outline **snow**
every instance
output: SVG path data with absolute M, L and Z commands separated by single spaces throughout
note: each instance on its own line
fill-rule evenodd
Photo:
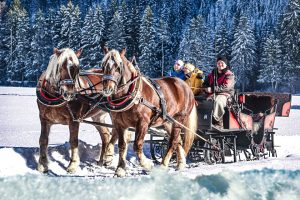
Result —
M 0 184 L 1 188 L 9 183 L 14 184 L 19 180 L 26 182 L 37 181 L 47 187 L 51 177 L 67 177 L 72 178 L 72 184 L 82 183 L 91 184 L 88 180 L 103 180 L 111 186 L 102 187 L 103 182 L 94 182 L 100 191 L 105 191 L 105 187 L 108 187 L 124 191 L 119 180 L 126 180 L 127 188 L 134 187 L 133 191 L 138 188 L 142 191 L 133 194 L 130 191 L 124 199 L 143 199 L 143 193 L 148 193 L 150 199 L 155 199 L 159 197 L 165 197 L 170 200 L 173 194 L 178 200 L 183 193 L 170 192 L 172 188 L 177 188 L 176 184 L 171 185 L 171 181 L 175 181 L 182 186 L 181 192 L 187 190 L 190 194 L 188 199 L 197 199 L 198 195 L 188 190 L 189 186 L 197 188 L 198 194 L 203 194 L 207 198 L 214 198 L 213 187 L 217 188 L 218 192 L 222 191 L 222 185 L 206 186 L 202 180 L 212 181 L 216 179 L 227 180 L 226 184 L 230 184 L 230 188 L 226 189 L 226 198 L 237 197 L 251 193 L 255 194 L 259 192 L 248 188 L 244 185 L 252 178 L 262 184 L 267 181 L 262 177 L 268 177 L 269 181 L 279 184 L 280 181 L 284 181 L 283 185 L 295 184 L 287 193 L 276 193 L 277 197 L 284 196 L 294 200 L 300 194 L 296 190 L 300 188 L 299 178 L 300 166 L 300 127 L 298 123 L 300 115 L 300 96 L 294 95 L 292 99 L 292 109 L 289 118 L 276 118 L 275 125 L 278 129 L 275 135 L 275 145 L 278 156 L 252 161 L 241 161 L 234 163 L 211 165 L 201 162 L 188 164 L 186 169 L 179 171 L 175 171 L 175 163 L 171 164 L 168 170 L 161 170 L 156 164 L 152 172 L 147 172 L 139 166 L 130 144 L 127 158 L 127 174 L 125 179 L 112 179 L 118 161 L 117 144 L 115 148 L 116 152 L 112 167 L 106 168 L 96 165 L 101 145 L 101 140 L 95 128 L 90 125 L 82 124 L 80 128 L 79 143 L 80 166 L 75 174 L 68 174 L 66 170 L 70 157 L 70 146 L 68 142 L 68 126 L 56 125 L 51 129 L 48 153 L 49 157 L 49 173 L 45 176 L 36 170 L 39 153 L 39 144 L 38 144 L 40 128 L 38 113 L 34 88 L 0 87 Z M 153 184 L 162 184 L 161 193 L 153 194 L 157 189 Z M 106 196 L 115 199 L 123 198 L 112 192 Z M 17 197 L 28 199 L 32 197 L 27 194 L 20 193 Z M 149 146 L 147 143 L 144 149 L 146 156 L 150 157 Z M 273 190 L 272 186 L 268 186 L 267 190 Z M 52 187 L 54 194 L 58 188 Z M 259 193 L 264 197 L 270 194 Z M 224 197 L 216 195 L 217 199 Z M 140 182 L 146 189 L 136 182 Z M 156 182 L 150 184 L 151 180 Z M 58 182 L 57 187 L 62 184 Z M 207 186 L 208 190 L 202 188 Z M 3 191 L 10 191 L 3 188 Z M 287 176 L 288 180 L 283 180 Z M 65 193 L 59 191 L 62 195 Z

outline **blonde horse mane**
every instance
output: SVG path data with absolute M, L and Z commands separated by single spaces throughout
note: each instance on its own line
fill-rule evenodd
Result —
M 119 51 L 118 51 L 114 49 L 111 50 L 106 54 L 102 60 L 102 63 L 106 62 L 109 58 L 113 57 L 115 62 L 116 62 L 118 66 L 122 63 L 122 59 L 120 54 Z
M 79 66 L 79 61 L 75 53 L 72 49 L 68 48 L 63 48 L 65 49 L 58 50 L 62 53 L 58 56 L 54 53 L 50 58 L 50 60 L 47 68 L 45 72 L 45 79 L 50 82 L 50 84 L 54 85 L 58 83 L 60 79 L 60 70 L 59 70 L 62 66 L 65 60 L 67 59 L 68 61 L 67 65 L 68 64 L 69 66 L 69 62 L 73 62 L 74 65 Z M 72 57 L 72 61 L 68 58 Z

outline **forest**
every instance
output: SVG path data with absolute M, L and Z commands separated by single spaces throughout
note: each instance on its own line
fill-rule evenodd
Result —
M 214 66 L 218 55 L 226 56 L 230 62 L 230 66 L 236 77 L 236 88 L 242 91 L 300 92 L 300 17 L 300 0 L 153 0 L 31 0 L 0 0 L 0 85 L 34 86 L 41 73 L 46 69 L 54 47 L 61 48 L 69 47 L 75 50 L 83 47 L 83 53 L 80 60 L 82 70 L 94 67 L 99 67 L 103 56 L 100 46 L 104 44 L 111 48 L 118 49 L 127 48 L 127 58 L 135 57 L 139 67 L 143 74 L 150 77 L 158 77 L 165 76 L 178 58 L 191 63 L 206 73 L 210 72 Z

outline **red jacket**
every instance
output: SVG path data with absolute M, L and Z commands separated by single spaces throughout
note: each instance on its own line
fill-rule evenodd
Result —
M 229 69 L 225 69 L 224 72 L 220 73 L 215 69 L 208 75 L 208 76 L 204 83 L 203 82 L 204 87 L 210 87 L 212 88 L 212 92 L 214 92 L 217 94 L 233 95 L 234 93 L 234 83 L 235 85 L 234 74 Z

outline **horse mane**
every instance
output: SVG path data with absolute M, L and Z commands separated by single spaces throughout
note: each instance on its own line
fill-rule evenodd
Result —
M 111 50 L 103 57 L 102 62 L 103 63 L 107 61 L 111 56 L 112 58 L 113 56 L 115 63 L 116 61 L 119 66 L 122 62 L 122 59 L 120 55 L 119 51 L 118 51 L 114 49 Z
M 59 70 L 62 66 L 65 60 L 70 58 L 71 57 L 73 61 L 76 66 L 79 66 L 79 61 L 75 53 L 72 49 L 68 48 L 65 48 L 60 50 L 61 54 L 58 56 L 54 53 L 55 54 L 51 55 L 49 63 L 47 68 L 45 72 L 45 79 L 50 82 L 50 84 L 54 85 L 55 84 L 60 80 L 60 70 Z

